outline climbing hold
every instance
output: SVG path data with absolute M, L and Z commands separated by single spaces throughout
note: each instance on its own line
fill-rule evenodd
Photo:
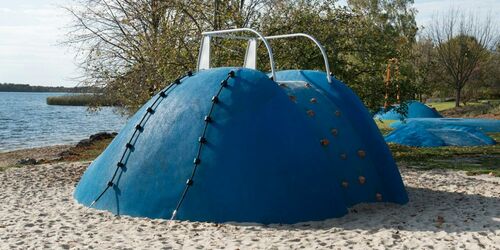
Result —
M 306 84 L 304 85 L 306 88 L 310 88 L 312 86 L 308 83 L 304 83 Z
M 235 76 L 235 72 L 233 71 L 231 71 L 228 73 L 229 77 L 234 77 Z
M 190 78 L 193 74 L 192 71 L 188 71 L 187 74 Z
M 329 140 L 325 139 L 321 139 L 323 140 L 320 140 L 320 144 L 325 147 L 329 145 Z
M 338 134 L 338 129 L 334 128 L 332 130 L 331 128 L 331 133 L 333 136 L 337 136 Z
M 289 97 L 291 101 L 296 102 L 296 97 L 292 95 L 289 96 Z
M 382 201 L 382 194 L 378 193 L 376 193 L 376 200 L 378 201 Z
M 153 114 L 154 112 L 153 108 L 152 107 L 148 107 L 147 110 L 147 112 Z
M 313 117 L 315 114 L 316 113 L 312 110 L 307 110 L 307 115 L 311 117 Z
M 122 168 L 126 165 L 125 164 L 121 162 L 118 162 L 117 165 L 117 167 Z
M 341 185 L 343 186 L 341 187 L 347 188 L 349 184 L 348 183 L 347 181 L 342 181 Z
M 138 125 L 137 124 L 135 128 L 137 129 L 135 130 L 141 130 L 144 128 L 139 124 Z
M 163 91 L 162 91 L 159 93 L 160 97 L 165 98 L 167 96 L 165 92 Z
M 113 182 L 109 181 L 107 184 L 108 188 L 109 187 L 113 186 Z
M 364 184 L 366 182 L 366 178 L 363 176 L 359 176 L 358 179 L 360 184 Z
M 358 150 L 358 152 L 357 152 L 359 157 L 362 158 L 363 158 L 367 155 L 366 154 L 364 150 Z
M 312 103 L 317 103 L 317 99 L 315 98 L 311 98 L 310 101 Z
M 217 104 L 219 102 L 219 98 L 217 96 L 213 96 L 212 98 L 212 102 L 215 104 Z
M 132 149 L 134 147 L 131 143 L 127 143 L 126 146 L 126 148 Z
M 180 79 L 177 79 L 173 82 L 176 84 L 180 84 L 181 83 Z

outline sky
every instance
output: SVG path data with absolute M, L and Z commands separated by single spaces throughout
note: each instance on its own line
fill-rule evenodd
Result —
M 78 69 L 74 51 L 60 44 L 64 40 L 65 28 L 69 25 L 70 17 L 60 6 L 71 4 L 71 0 L 0 0 L 0 83 L 4 82 L 48 86 L 63 86 L 70 87 L 78 85 L 77 77 L 81 74 Z M 419 11 L 416 17 L 418 26 L 425 26 L 430 23 L 434 15 L 445 12 L 451 8 L 456 7 L 482 15 L 492 14 L 495 22 L 500 24 L 500 0 L 415 0 L 414 7 Z

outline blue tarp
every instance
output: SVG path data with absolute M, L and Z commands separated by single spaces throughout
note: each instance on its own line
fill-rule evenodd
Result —
M 480 119 L 458 118 L 414 118 L 412 119 L 407 119 L 404 121 L 399 121 L 395 122 L 390 125 L 393 128 L 397 128 L 407 125 L 405 124 L 416 123 L 429 128 L 431 128 L 446 126 L 461 126 L 473 128 L 483 132 L 500 132 L 500 120 L 486 119 Z
M 400 126 L 395 130 L 385 137 L 385 140 L 390 143 L 394 143 L 402 145 L 420 147 L 456 146 L 476 146 L 493 145 L 496 143 L 493 139 L 474 127 L 433 123 L 431 127 L 427 124 L 418 122 L 412 122 L 407 124 Z
M 155 218 L 170 218 L 176 210 L 176 219 L 198 221 L 226 222 L 291 223 L 339 217 L 347 213 L 347 208 L 359 203 L 382 201 L 404 204 L 408 199 L 401 177 L 387 145 L 368 111 L 350 88 L 336 80 L 330 85 L 324 72 L 295 70 L 277 72 L 277 83 L 262 72 L 243 68 L 216 68 L 201 71 L 180 81 L 164 94 L 156 95 L 133 116 L 108 147 L 88 168 L 77 185 L 74 196 L 82 204 L 110 211 L 117 214 Z M 232 69 L 236 72 L 234 78 L 229 78 L 225 87 L 224 80 Z
M 435 109 L 428 106 L 420 102 L 416 101 L 409 101 L 406 106 L 408 107 L 406 117 L 401 114 L 397 112 L 395 108 L 385 112 L 384 110 L 381 111 L 374 116 L 374 119 L 387 120 L 403 120 L 407 118 L 441 118 L 442 116 Z

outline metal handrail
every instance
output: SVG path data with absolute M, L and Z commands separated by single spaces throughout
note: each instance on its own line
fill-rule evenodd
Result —
M 267 36 L 264 38 L 268 40 L 275 39 L 285 38 L 296 37 L 305 37 L 313 41 L 317 46 L 320 50 L 324 60 L 325 68 L 328 82 L 331 83 L 330 70 L 330 68 L 326 51 L 322 45 L 315 38 L 310 35 L 303 33 L 295 33 L 291 34 L 288 34 L 271 36 Z
M 249 32 L 253 33 L 261 40 L 262 40 L 265 45 L 267 49 L 270 60 L 271 73 L 273 81 L 274 80 L 276 80 L 275 70 L 275 66 L 273 56 L 272 49 L 265 37 L 259 32 L 253 29 L 249 28 L 236 28 L 238 29 L 221 30 L 217 31 L 203 32 L 202 34 L 203 38 L 202 39 L 208 36 L 209 37 L 213 36 L 214 37 L 225 37 L 227 36 L 221 36 L 221 34 L 224 34 L 240 32 Z M 200 55 L 198 59 L 198 70 L 200 69 L 201 53 L 202 48 L 200 48 Z M 233 37 L 237 39 L 244 39 L 244 37 L 239 37 L 235 36 Z M 229 36 L 228 37 L 229 38 L 234 38 L 230 36 Z M 251 39 L 255 39 L 253 38 L 248 38 Z
M 332 81 L 330 74 L 331 74 L 330 67 L 327 56 L 325 48 L 312 36 L 304 33 L 298 33 L 279 35 L 269 36 L 265 37 L 259 32 L 253 29 L 249 28 L 239 28 L 233 29 L 214 31 L 204 32 L 202 34 L 202 43 L 200 47 L 200 52 L 198 58 L 198 70 L 208 68 L 210 68 L 210 38 L 214 37 L 247 40 L 249 41 L 257 39 L 261 40 L 266 46 L 270 61 L 272 79 L 276 81 L 275 66 L 272 49 L 268 41 L 268 40 L 275 39 L 298 37 L 305 37 L 313 41 L 320 50 L 324 60 L 326 74 L 327 80 L 330 84 Z M 238 32 L 249 32 L 253 33 L 258 37 L 234 36 L 229 36 L 224 34 L 234 33 Z M 248 50 L 244 60 L 248 60 Z M 256 67 L 254 63 L 251 67 L 251 68 Z M 204 52 L 204 49 L 209 50 Z

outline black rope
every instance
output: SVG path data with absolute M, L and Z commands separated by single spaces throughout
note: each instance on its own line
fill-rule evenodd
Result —
M 228 86 L 228 82 L 229 78 L 235 77 L 234 71 L 230 71 L 225 79 L 221 82 L 220 87 L 217 92 L 215 96 L 213 96 L 211 100 L 212 104 L 209 111 L 207 117 L 206 115 L 204 119 L 205 123 L 202 134 L 198 139 L 199 144 L 196 156 L 193 161 L 193 169 L 189 179 L 186 180 L 186 185 L 176 206 L 174 210 L 170 219 L 171 220 L 175 219 L 177 212 L 185 198 L 187 193 L 189 189 L 194 183 L 194 177 L 197 169 L 201 162 L 200 156 L 203 145 L 207 143 L 206 134 L 207 129 L 209 124 L 213 121 L 211 116 L 213 112 L 215 105 L 219 103 L 219 96 L 223 89 Z
M 114 185 L 113 181 L 114 181 L 116 177 L 119 170 L 124 168 L 126 164 L 125 158 L 128 152 L 130 154 L 134 149 L 134 143 L 135 145 L 134 139 L 137 140 L 139 132 L 143 132 L 146 118 L 154 114 L 156 108 L 158 103 L 159 105 L 159 100 L 166 98 L 169 95 L 166 93 L 173 89 L 175 85 L 176 86 L 180 84 L 182 80 L 193 75 L 194 74 L 190 71 L 185 74 L 179 77 L 163 90 L 159 94 L 152 104 L 148 107 L 146 112 L 143 116 L 139 122 L 135 127 L 135 129 L 131 137 L 125 146 L 125 149 L 122 154 L 119 161 L 116 165 L 116 168 L 111 178 L 108 182 L 105 188 L 90 205 L 91 208 L 108 190 L 108 189 Z

